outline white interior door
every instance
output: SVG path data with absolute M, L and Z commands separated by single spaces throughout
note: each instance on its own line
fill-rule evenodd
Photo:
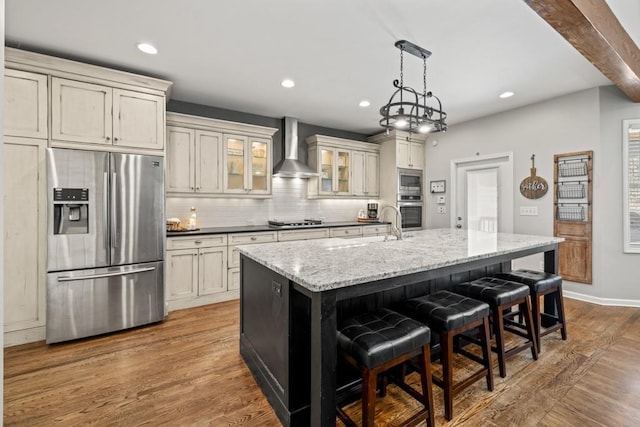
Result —
M 494 232 L 513 232 L 513 166 L 511 153 L 477 157 L 452 161 L 452 197 L 453 205 L 451 223 L 456 228 Z

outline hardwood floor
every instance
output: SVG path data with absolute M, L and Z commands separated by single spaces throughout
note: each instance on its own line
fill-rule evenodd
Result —
M 238 301 L 172 312 L 164 323 L 101 337 L 48 346 L 42 342 L 5 349 L 4 424 L 8 426 L 94 425 L 105 426 L 167 425 L 174 426 L 278 426 L 279 422 L 239 355 L 238 332 Z M 640 308 L 603 307 L 566 298 L 569 340 L 562 341 L 558 333 L 544 337 L 539 361 L 533 362 L 529 353 L 524 352 L 508 360 L 508 375 L 505 379 L 495 376 L 495 391 L 488 392 L 483 381 L 476 383 L 456 398 L 454 405 L 454 419 L 447 424 L 443 417 L 442 392 L 434 386 L 437 425 L 458 426 L 631 426 L 640 425 L 640 363 Z M 390 385 L 387 397 L 379 399 L 377 421 L 382 425 L 390 425 L 413 410 L 415 402 Z M 358 404 L 348 409 L 357 418 Z M 464 375 L 464 366 L 460 366 L 456 373 Z

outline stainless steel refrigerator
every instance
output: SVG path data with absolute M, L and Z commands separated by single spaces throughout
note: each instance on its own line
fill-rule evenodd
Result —
M 48 199 L 48 253 L 46 342 L 52 343 L 100 334 L 160 321 L 164 318 L 164 161 L 163 157 L 54 148 L 47 149 Z

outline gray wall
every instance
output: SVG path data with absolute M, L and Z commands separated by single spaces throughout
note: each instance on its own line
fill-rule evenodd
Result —
M 640 105 L 632 103 L 613 86 L 587 90 L 461 124 L 450 126 L 449 133 L 430 135 L 426 145 L 426 181 L 442 179 L 450 180 L 450 160 L 493 153 L 514 152 L 514 233 L 553 235 L 553 195 L 550 190 L 542 199 L 532 200 L 524 198 L 519 191 L 519 182 L 529 175 L 531 154 L 536 154 L 537 175 L 546 179 L 549 184 L 553 184 L 553 154 L 587 150 L 594 150 L 593 261 L 593 285 L 587 285 L 567 282 L 564 289 L 596 298 L 632 300 L 640 302 L 640 288 L 637 284 L 638 268 L 635 264 L 640 260 L 640 255 L 622 254 L 622 181 L 621 172 L 622 119 L 640 118 Z M 434 197 L 427 198 L 427 228 L 449 227 L 449 215 L 437 214 Z M 538 206 L 538 216 L 519 216 L 520 206 Z M 524 260 L 532 267 L 538 266 L 538 259 Z M 452 202 L 447 199 L 448 213 Z
M 223 120 L 239 122 L 278 128 L 280 130 L 275 133 L 273 139 L 273 165 L 277 164 L 283 157 L 283 135 L 282 131 L 283 127 L 282 118 L 274 118 L 213 107 L 174 100 L 172 100 L 168 103 L 167 110 L 173 112 L 213 118 Z M 362 134 L 318 126 L 299 122 L 298 127 L 299 144 L 298 145 L 298 155 L 301 160 L 307 162 L 307 145 L 304 138 L 316 134 L 361 141 L 366 141 L 367 136 Z

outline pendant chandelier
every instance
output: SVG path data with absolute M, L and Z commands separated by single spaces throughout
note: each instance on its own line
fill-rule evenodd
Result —
M 431 92 L 426 90 L 426 61 L 432 52 L 405 40 L 399 40 L 394 45 L 400 49 L 400 80 L 394 80 L 393 84 L 397 89 L 390 98 L 388 103 L 380 108 L 380 113 L 382 117 L 379 122 L 382 127 L 387 128 L 387 133 L 391 129 L 403 130 L 413 133 L 427 133 L 446 132 L 447 128 L 446 121 L 446 114 L 442 109 L 441 100 Z M 412 88 L 404 85 L 403 77 L 403 57 L 405 51 L 423 60 L 423 90 L 421 94 Z

